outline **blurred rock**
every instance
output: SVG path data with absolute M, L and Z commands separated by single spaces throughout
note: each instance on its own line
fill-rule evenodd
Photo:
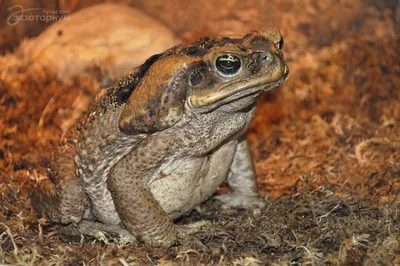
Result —
M 25 52 L 35 63 L 54 71 L 57 76 L 63 80 L 79 74 L 89 73 L 93 68 L 97 68 L 113 77 L 119 77 L 128 72 L 134 67 L 144 62 L 149 56 L 162 51 L 180 42 L 168 28 L 136 9 L 124 5 L 108 4 L 101 4 L 82 9 L 63 20 L 53 24 L 37 37 L 34 41 L 27 43 Z

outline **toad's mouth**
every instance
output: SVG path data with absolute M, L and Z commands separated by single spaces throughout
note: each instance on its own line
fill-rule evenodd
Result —
M 251 80 L 247 80 L 239 79 L 224 85 L 214 92 L 210 93 L 206 95 L 194 95 L 189 98 L 189 102 L 190 106 L 195 107 L 202 107 L 209 106 L 218 102 L 222 104 L 224 103 L 233 101 L 253 94 L 258 93 L 269 91 L 281 86 L 286 79 L 289 71 L 286 65 L 278 71 L 270 75 L 264 76 Z

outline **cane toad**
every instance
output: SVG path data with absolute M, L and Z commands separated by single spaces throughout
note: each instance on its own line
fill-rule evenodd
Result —
M 244 134 L 254 113 L 257 99 L 262 93 L 280 86 L 288 75 L 288 68 L 282 53 L 283 39 L 276 29 L 264 29 L 260 31 L 252 31 L 241 38 L 201 38 L 190 44 L 178 45 L 162 53 L 153 56 L 101 96 L 83 119 L 69 130 L 63 138 L 51 162 L 50 180 L 38 183 L 31 195 L 34 208 L 51 221 L 60 224 L 63 230 L 77 234 L 97 236 L 103 232 L 135 237 L 140 241 L 157 245 L 169 245 L 178 239 L 180 235 L 194 231 L 193 227 L 173 224 L 173 220 L 188 212 L 214 194 L 221 183 L 226 179 L 231 189 L 230 193 L 217 196 L 226 205 L 242 208 L 265 205 L 258 195 L 253 165 Z

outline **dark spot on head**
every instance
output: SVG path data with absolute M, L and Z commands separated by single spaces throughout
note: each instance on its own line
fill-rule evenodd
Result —
M 203 79 L 204 78 L 202 73 L 200 71 L 196 70 L 195 70 L 190 74 L 189 81 L 190 79 L 190 84 L 193 86 L 195 86 L 199 84 Z
M 239 48 L 240 48 L 242 52 L 247 52 L 247 48 L 246 48 L 243 46 L 239 46 Z
M 57 33 L 58 36 L 62 36 L 63 32 L 62 30 L 58 30 Z
M 192 71 L 189 75 L 189 81 L 191 86 L 195 86 L 202 82 L 206 75 L 207 67 L 206 63 L 205 62 L 201 62 L 194 66 Z
M 261 65 L 259 61 L 260 54 L 254 54 L 251 59 L 248 65 L 248 68 L 251 73 L 254 74 L 258 73 L 261 69 Z
M 207 51 L 197 46 L 190 46 L 183 51 L 185 55 L 187 55 L 191 57 L 201 57 L 205 55 Z

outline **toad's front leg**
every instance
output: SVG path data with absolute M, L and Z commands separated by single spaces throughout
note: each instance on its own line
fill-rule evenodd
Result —
M 261 208 L 265 206 L 265 201 L 259 198 L 257 187 L 255 172 L 252 159 L 247 142 L 244 136 L 237 145 L 234 157 L 227 180 L 228 184 L 232 191 L 226 194 L 217 195 L 215 198 L 223 202 L 227 206 L 246 209 L 252 207 L 257 207 Z
M 133 151 L 120 161 L 111 172 L 107 183 L 109 191 L 111 192 L 117 212 L 125 227 L 141 241 L 157 246 L 169 246 L 185 235 L 197 231 L 199 227 L 193 226 L 179 226 L 175 225 L 170 217 L 165 212 L 152 194 L 146 183 L 150 176 L 152 176 L 168 155 L 173 146 L 169 141 L 165 141 L 156 138 L 148 137 L 139 148 Z

